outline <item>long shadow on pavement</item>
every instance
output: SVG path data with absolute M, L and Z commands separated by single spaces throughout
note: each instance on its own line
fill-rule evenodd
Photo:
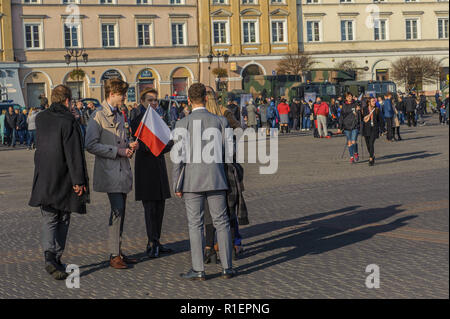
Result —
M 370 209 L 355 211 L 358 207 L 354 206 L 342 209 L 281 222 L 271 222 L 250 227 L 242 230 L 243 238 L 250 238 L 254 236 L 276 231 L 288 227 L 295 228 L 282 233 L 248 243 L 249 247 L 241 258 L 243 259 L 283 248 L 290 248 L 289 251 L 275 254 L 238 267 L 239 274 L 249 274 L 261 270 L 308 255 L 320 254 L 370 239 L 377 234 L 389 232 L 406 225 L 408 221 L 418 216 L 406 216 L 386 224 L 377 224 L 382 221 L 405 211 L 398 208 L 402 205 L 392 205 L 384 208 Z

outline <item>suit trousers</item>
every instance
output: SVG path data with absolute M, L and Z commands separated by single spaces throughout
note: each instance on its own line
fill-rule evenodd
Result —
M 391 141 L 393 138 L 393 130 L 392 132 L 393 124 L 393 118 L 385 118 L 387 134 L 387 140 Z
M 121 256 L 121 246 L 122 236 L 124 224 L 126 205 L 126 201 L 127 195 L 123 193 L 107 193 L 111 206 L 111 210 L 108 229 L 109 237 L 109 251 L 112 256 Z
M 228 269 L 232 267 L 232 246 L 230 230 L 230 222 L 227 214 L 226 191 L 211 191 L 200 193 L 184 193 L 183 197 L 185 201 L 186 210 L 189 228 L 190 244 L 191 248 L 192 268 L 195 271 L 204 271 L 203 253 L 204 251 L 204 212 L 205 200 L 207 201 L 214 226 L 216 229 L 220 258 L 223 268 Z
M 153 200 L 151 201 L 143 201 L 145 216 L 146 229 L 148 238 L 148 243 L 152 243 L 151 242 L 159 244 L 159 241 L 161 236 L 161 232 L 164 214 L 165 206 L 165 200 Z
M 44 252 L 51 252 L 55 254 L 57 259 L 60 259 L 63 253 L 65 248 L 68 231 L 69 229 L 71 213 L 43 206 L 41 207 L 42 221 L 42 243 Z

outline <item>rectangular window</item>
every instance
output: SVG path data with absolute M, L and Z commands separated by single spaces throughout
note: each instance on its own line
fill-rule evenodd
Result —
M 29 49 L 33 49 L 40 48 L 40 25 L 38 24 L 25 24 L 25 38 L 26 48 Z
M 257 43 L 257 23 L 254 21 L 244 21 L 242 25 L 243 25 L 243 43 L 246 44 L 250 44 Z
M 387 25 L 387 21 L 385 20 L 377 20 L 375 21 L 374 22 L 374 40 L 387 40 L 387 28 L 386 30 Z
M 116 45 L 115 32 L 115 24 L 102 24 L 102 46 L 105 47 L 115 47 Z
M 353 41 L 354 39 L 354 35 L 353 21 L 351 20 L 342 20 L 341 23 L 341 41 Z
M 147 46 L 151 46 L 152 44 L 151 38 L 152 34 L 152 25 L 148 23 L 137 24 L 138 40 L 138 44 L 140 47 Z
M 449 19 L 447 18 L 439 18 L 438 21 L 438 38 L 441 39 L 448 39 L 449 37 Z
M 272 43 L 283 43 L 287 42 L 286 35 L 286 25 L 285 21 L 272 21 Z
M 185 23 L 172 23 L 171 29 L 172 35 L 172 45 L 184 45 L 185 43 L 184 24 Z
M 320 22 L 318 21 L 307 21 L 307 41 L 310 42 L 318 42 L 321 40 L 320 37 Z
M 79 47 L 79 25 L 70 27 L 66 25 L 64 25 L 64 36 L 65 46 L 66 48 L 75 47 Z
M 419 39 L 418 32 L 418 20 L 416 19 L 407 19 L 406 22 L 406 39 L 409 40 Z
M 224 44 L 228 43 L 227 38 L 227 22 L 214 22 L 213 24 L 213 28 L 214 44 Z

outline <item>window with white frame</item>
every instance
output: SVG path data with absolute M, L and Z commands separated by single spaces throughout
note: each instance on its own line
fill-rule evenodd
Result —
M 387 20 L 385 19 L 378 19 L 374 21 L 374 40 L 388 40 L 387 29 Z
M 320 0 L 306 0 L 306 4 L 316 4 L 320 2 Z
M 352 20 L 341 20 L 341 41 L 353 41 L 354 39 L 354 21 Z
M 184 4 L 184 0 L 170 0 L 170 4 L 175 5 L 179 5 Z
M 285 2 L 285 0 L 271 0 L 271 4 L 284 4 Z
M 258 21 L 256 20 L 243 20 L 242 23 L 242 39 L 244 44 L 255 44 L 259 42 L 259 38 Z
M 64 42 L 65 48 L 72 48 L 70 47 L 76 48 L 81 46 L 80 43 L 80 25 L 70 25 L 64 24 Z
M 241 0 L 241 2 L 243 5 L 250 4 L 257 4 L 257 0 Z
M 227 1 L 229 0 L 212 0 L 212 3 L 216 5 L 225 4 L 229 3 Z
M 137 26 L 137 30 L 138 46 L 141 47 L 145 47 L 152 46 L 153 44 L 153 24 L 151 23 L 138 23 Z
M 307 42 L 320 42 L 321 40 L 321 22 L 319 21 L 308 21 L 306 22 L 307 26 Z
M 62 3 L 65 4 L 71 4 L 80 3 L 80 0 L 62 0 Z
M 117 35 L 116 32 L 117 32 L 116 28 L 117 28 L 116 24 L 112 23 L 104 23 L 101 25 L 102 37 L 102 46 L 106 48 L 109 47 L 117 47 L 117 38 L 116 40 Z
M 448 39 L 449 37 L 449 18 L 447 17 L 445 18 L 439 18 L 438 21 L 438 38 L 441 39 Z
M 228 38 L 228 21 L 214 21 L 213 24 L 213 40 L 214 44 L 227 44 L 229 43 Z
M 100 4 L 116 4 L 117 0 L 100 0 Z
M 42 35 L 41 24 L 39 23 L 25 23 L 24 25 L 25 39 L 25 45 L 26 49 L 38 49 L 42 48 L 42 39 L 41 41 Z
M 354 0 L 340 0 L 340 3 L 350 3 L 354 2 Z
M 136 0 L 136 4 L 138 5 L 143 4 L 149 4 L 150 1 L 151 3 L 151 0 Z
M 23 0 L 23 3 L 26 4 L 34 4 L 41 3 L 41 0 Z
M 185 23 L 176 22 L 171 24 L 172 44 L 172 45 L 176 46 L 177 45 L 185 45 Z
M 419 29 L 419 19 L 415 18 L 413 19 L 407 19 L 405 20 L 406 30 L 406 39 L 409 40 L 415 40 L 420 38 Z
M 285 20 L 272 20 L 271 23 L 271 33 L 272 43 L 286 43 L 288 42 L 287 35 L 287 21 Z

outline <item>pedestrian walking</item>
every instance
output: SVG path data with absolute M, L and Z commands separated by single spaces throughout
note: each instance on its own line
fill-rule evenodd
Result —
M 359 161 L 358 146 L 357 140 L 359 133 L 360 128 L 361 116 L 360 108 L 357 103 L 353 98 L 353 94 L 349 92 L 346 95 L 346 100 L 344 104 L 342 109 L 341 114 L 339 121 L 339 128 L 338 133 L 344 132 L 347 138 L 347 144 L 350 156 L 350 163 L 354 163 Z
M 372 97 L 370 99 L 367 107 L 363 108 L 362 113 L 363 118 L 362 129 L 362 135 L 364 136 L 367 147 L 369 154 L 369 166 L 374 166 L 375 162 L 375 153 L 374 144 L 376 140 L 379 136 L 381 131 L 381 127 L 383 120 L 380 109 L 376 107 L 376 98 Z
M 34 160 L 35 166 L 32 190 L 29 205 L 33 207 L 40 207 L 42 218 L 42 242 L 45 260 L 45 270 L 57 280 L 65 280 L 68 275 L 61 260 L 65 247 L 72 213 L 86 214 L 86 205 L 89 201 L 89 184 L 86 164 L 80 128 L 68 108 L 71 97 L 71 92 L 69 88 L 59 84 L 52 91 L 50 107 L 36 116 L 36 144 L 37 148 Z
M 257 111 L 256 107 L 253 102 L 253 99 L 250 99 L 249 103 L 247 107 L 247 126 L 254 129 L 256 133 L 257 129 Z
M 129 85 L 120 79 L 109 79 L 104 83 L 105 100 L 102 104 L 102 108 L 95 112 L 88 124 L 85 142 L 87 151 L 95 156 L 93 190 L 98 192 L 107 194 L 111 208 L 108 231 L 109 253 L 110 267 L 117 269 L 125 269 L 138 261 L 124 255 L 121 249 L 123 228 L 125 218 L 127 194 L 132 190 L 133 177 L 129 160 L 138 147 L 138 142 L 131 143 L 128 139 L 123 116 L 119 109 L 124 105 Z
M 384 103 L 381 107 L 382 114 L 384 119 L 386 122 L 387 137 L 387 141 L 391 142 L 395 141 L 393 139 L 393 134 L 394 130 L 393 128 L 394 114 L 395 116 L 392 100 L 392 94 L 388 93 L 385 97 Z
M 227 214 L 226 193 L 228 186 L 223 162 L 215 163 L 193 163 L 193 154 L 190 154 L 190 158 L 174 165 L 173 177 L 176 196 L 184 199 L 189 227 L 192 267 L 188 272 L 180 275 L 183 279 L 198 280 L 206 280 L 205 276 L 203 256 L 204 249 L 203 245 L 204 241 L 204 206 L 207 201 L 217 235 L 222 266 L 222 277 L 227 279 L 232 277 L 236 274 L 232 266 L 232 247 L 229 218 Z M 208 112 L 205 107 L 206 101 L 206 87 L 200 83 L 196 83 L 189 88 L 188 95 L 189 102 L 192 107 L 192 114 L 177 123 L 177 128 L 183 128 L 189 132 L 190 139 L 182 142 L 193 146 L 192 140 L 195 136 L 193 133 L 194 121 L 201 121 L 200 137 L 206 129 L 216 129 L 225 137 L 225 130 L 228 124 L 225 118 L 214 115 Z M 222 155 L 225 148 L 225 139 L 221 139 Z M 201 144 L 202 148 L 206 145 L 207 141 L 194 141 Z

